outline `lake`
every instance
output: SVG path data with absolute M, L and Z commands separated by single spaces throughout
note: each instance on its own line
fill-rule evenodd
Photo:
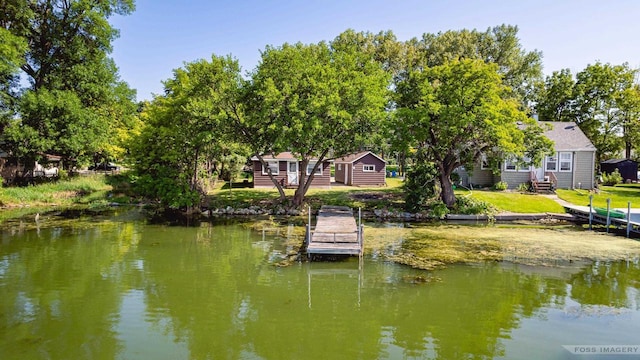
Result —
M 454 265 L 430 272 L 392 263 L 378 253 L 367 254 L 360 264 L 357 258 L 336 262 L 298 262 L 286 267 L 277 266 L 291 250 L 290 243 L 299 239 L 299 224 L 261 231 L 241 223 L 208 222 L 182 226 L 150 223 L 133 211 L 123 210 L 112 215 L 57 221 L 45 217 L 36 228 L 27 220 L 10 224 L 0 230 L 0 359 L 462 359 L 572 359 L 576 358 L 609 359 L 611 355 L 576 356 L 572 352 L 610 349 L 601 346 L 640 344 L 640 264 L 638 260 L 605 262 L 566 267 L 539 267 L 492 261 L 471 265 Z

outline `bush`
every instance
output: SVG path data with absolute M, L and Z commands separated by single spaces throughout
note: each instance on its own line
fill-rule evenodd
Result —
M 528 183 L 520 183 L 517 188 L 518 191 L 521 192 L 528 192 L 530 189 L 530 184 Z
M 503 191 L 508 189 L 508 184 L 502 180 L 494 185 L 494 189 L 498 191 Z
M 623 179 L 618 169 L 615 169 L 612 173 L 608 174 L 604 173 L 602 175 L 602 181 L 603 185 L 610 186 L 614 186 L 618 184 L 623 182 Z
M 66 181 L 69 180 L 69 175 L 68 171 L 64 170 L 65 169 L 60 169 L 58 172 L 58 179 L 62 181 Z
M 489 215 L 495 213 L 496 209 L 489 203 L 482 200 L 477 199 L 470 196 L 462 196 L 456 198 L 456 202 L 454 212 L 458 214 L 464 214 L 471 215 L 484 214 Z
M 405 188 L 405 208 L 407 211 L 416 213 L 421 211 L 426 204 L 426 202 L 436 195 L 436 181 L 437 170 L 433 164 L 418 164 L 411 169 L 407 174 L 407 178 L 404 186 Z
M 431 206 L 431 214 L 436 218 L 443 219 L 446 215 L 450 213 L 450 211 L 448 207 L 442 202 L 438 201 Z

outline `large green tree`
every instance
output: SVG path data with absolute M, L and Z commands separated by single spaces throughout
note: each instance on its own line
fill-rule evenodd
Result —
M 575 118 L 580 127 L 594 144 L 597 149 L 597 162 L 616 155 L 622 148 L 624 139 L 619 135 L 624 131 L 625 113 L 621 108 L 626 97 L 630 100 L 633 93 L 628 91 L 634 87 L 635 71 L 626 64 L 618 65 L 603 64 L 599 62 L 588 66 L 576 75 L 576 83 L 574 93 L 576 105 L 574 112 Z M 632 115 L 628 111 L 626 115 Z
M 147 106 L 142 115 L 145 124 L 140 135 L 134 138 L 132 155 L 138 179 L 136 185 L 141 193 L 150 198 L 157 199 L 165 205 L 173 207 L 190 208 L 200 205 L 202 196 L 206 191 L 206 183 L 214 175 L 208 172 L 211 159 L 230 155 L 227 144 L 234 142 L 227 132 L 230 117 L 237 102 L 236 96 L 244 81 L 240 75 L 240 70 L 237 60 L 227 57 L 212 56 L 210 60 L 200 60 L 185 64 L 183 68 L 174 70 L 174 77 L 164 82 L 165 94 L 157 97 Z
M 23 54 L 26 49 L 26 42 L 24 38 L 17 36 L 13 34 L 5 28 L 0 27 L 0 133 L 2 133 L 5 126 L 13 115 L 14 101 L 16 97 L 15 91 L 16 85 L 19 80 L 18 75 L 18 71 L 23 61 Z
M 538 84 L 536 95 L 536 111 L 542 121 L 571 121 L 576 122 L 597 148 L 597 157 L 598 161 L 617 156 L 624 147 L 626 157 L 630 158 L 640 138 L 640 131 L 637 126 L 640 119 L 640 88 L 636 80 L 637 69 L 632 69 L 626 64 L 619 65 L 603 64 L 598 62 L 577 73 L 575 80 L 568 68 L 555 73 Z
M 112 135 L 110 121 L 122 122 L 122 119 L 113 119 L 115 115 L 129 116 L 134 108 L 130 106 L 133 96 L 126 84 L 119 79 L 116 66 L 107 56 L 111 49 L 111 43 L 119 33 L 109 24 L 108 18 L 115 14 L 128 14 L 135 8 L 132 0 L 8 0 L 0 3 L 0 27 L 18 41 L 26 43 L 26 48 L 22 49 L 19 75 L 30 84 L 22 89 L 24 82 L 13 81 L 3 88 L 3 98 L 13 99 L 2 103 L 11 105 L 11 111 L 15 114 L 5 125 L 3 140 L 12 153 L 27 162 L 36 160 L 39 154 L 46 152 L 61 155 L 66 160 L 87 158 L 103 150 L 106 139 Z
M 640 146 L 640 84 L 634 84 L 633 86 L 624 90 L 618 100 L 619 112 L 622 122 L 624 150 L 625 157 L 628 159 L 632 158 L 633 150 L 637 151 L 637 147 Z M 640 154 L 635 153 L 636 158 L 640 158 Z
M 452 185 L 451 175 L 458 166 L 472 167 L 483 154 L 496 156 L 507 154 L 524 156 L 527 149 L 524 134 L 519 128 L 519 124 L 529 123 L 529 127 L 536 127 L 519 108 L 519 103 L 510 96 L 510 88 L 503 83 L 496 64 L 487 64 L 481 60 L 463 59 L 465 60 L 453 60 L 441 65 L 410 71 L 406 79 L 397 84 L 397 101 L 398 109 L 393 126 L 402 137 L 405 146 L 415 148 L 420 156 L 418 161 L 433 162 L 438 172 L 438 179 L 441 186 L 441 200 L 450 208 L 456 203 Z M 533 157 L 532 161 L 540 160 L 541 154 L 528 154 Z M 530 136 L 540 138 L 539 132 L 530 131 Z M 541 147 L 542 152 L 546 151 L 545 145 Z
M 336 41 L 335 46 L 323 42 L 316 44 L 285 44 L 279 47 L 268 46 L 262 53 L 261 62 L 252 74 L 251 84 L 247 91 L 247 117 L 237 121 L 236 127 L 266 168 L 263 155 L 290 151 L 301 159 L 299 183 L 292 200 L 292 206 L 300 206 L 315 175 L 315 171 L 330 154 L 338 156 L 360 149 L 370 135 L 376 132 L 383 117 L 388 94 L 389 76 L 372 56 L 355 43 Z M 271 175 L 274 184 L 280 192 L 281 199 L 286 200 L 281 184 Z M 317 161 L 309 176 L 305 170 L 313 159 Z
M 510 87 L 521 101 L 521 105 L 526 105 L 531 99 L 534 83 L 542 77 L 542 54 L 538 51 L 527 51 L 523 49 L 520 43 L 517 26 L 506 25 L 502 24 L 483 31 L 465 29 L 456 31 L 452 30 L 435 34 L 426 33 L 419 39 L 415 38 L 407 42 L 406 56 L 407 68 L 412 69 L 437 66 L 459 59 L 477 59 L 489 63 L 495 63 L 504 83 Z
M 574 109 L 576 105 L 574 93 L 575 81 L 569 69 L 554 72 L 549 76 L 546 77 L 545 81 L 538 84 L 536 91 L 536 102 L 535 109 L 540 121 L 575 121 Z

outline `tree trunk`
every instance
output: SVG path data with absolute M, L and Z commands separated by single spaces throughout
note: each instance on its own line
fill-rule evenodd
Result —
M 306 173 L 306 169 L 309 162 L 307 159 L 302 159 L 299 165 L 298 187 L 295 192 L 292 203 L 293 207 L 300 208 L 304 201 L 304 198 L 311 182 L 313 178 L 313 173 L 307 177 Z
M 275 177 L 272 173 L 266 162 L 262 156 L 260 154 L 256 153 L 256 157 L 258 158 L 260 162 L 262 167 L 266 169 L 269 176 L 273 183 L 276 187 L 279 193 L 279 199 L 282 203 L 286 200 L 286 196 L 282 185 Z
M 450 174 L 446 174 L 445 172 L 441 172 L 439 176 L 439 180 L 441 185 L 441 199 L 448 208 L 452 208 L 455 204 L 455 195 L 453 189 L 453 185 L 450 178 Z

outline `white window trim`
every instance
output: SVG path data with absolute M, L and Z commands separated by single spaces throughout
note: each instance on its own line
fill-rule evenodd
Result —
M 480 161 L 480 169 L 483 170 L 489 170 L 490 168 L 490 166 L 487 159 L 486 155 L 482 155 Z
M 552 156 L 545 156 L 544 161 L 544 171 L 547 172 L 557 172 L 559 168 L 559 158 L 558 153 L 557 153 Z M 551 158 L 555 158 L 555 169 L 550 170 L 548 167 L 549 161 Z
M 509 172 L 517 172 L 518 168 L 517 164 L 515 160 L 516 159 L 506 159 L 504 163 L 504 171 Z M 513 168 L 508 168 L 509 166 L 513 166 Z
M 310 161 L 307 165 L 306 172 L 306 176 L 311 175 L 310 169 L 311 171 L 315 165 L 318 162 L 314 162 Z M 320 165 L 317 169 L 315 175 L 319 175 L 322 176 L 322 165 Z
M 272 168 L 272 174 L 275 175 L 279 175 L 279 160 L 265 160 L 267 167 L 271 167 L 270 166 L 270 164 L 276 164 L 275 168 L 275 172 Z M 268 173 L 267 168 L 266 169 L 263 165 L 262 171 L 262 175 L 268 175 Z
M 505 160 L 504 165 L 504 171 L 509 172 L 527 172 L 531 171 L 532 167 L 530 165 L 522 166 L 518 164 L 518 160 L 513 158 Z M 527 158 L 521 160 L 526 163 L 531 161 Z M 509 169 L 508 166 L 512 166 L 514 168 Z
M 342 168 L 342 164 L 340 163 L 338 164 L 336 165 L 338 165 L 337 170 L 340 170 L 341 172 Z
M 369 164 L 364 164 L 363 167 L 363 172 L 375 172 L 375 165 Z M 366 169 L 369 167 L 371 169 Z
M 558 161 L 558 171 L 561 172 L 570 172 L 572 171 L 573 157 L 573 153 L 571 152 L 559 152 L 557 157 Z M 569 168 L 564 170 L 562 168 L 562 163 L 564 162 L 568 162 L 569 166 Z M 568 159 L 563 161 L 562 159 L 562 155 L 569 155 Z

